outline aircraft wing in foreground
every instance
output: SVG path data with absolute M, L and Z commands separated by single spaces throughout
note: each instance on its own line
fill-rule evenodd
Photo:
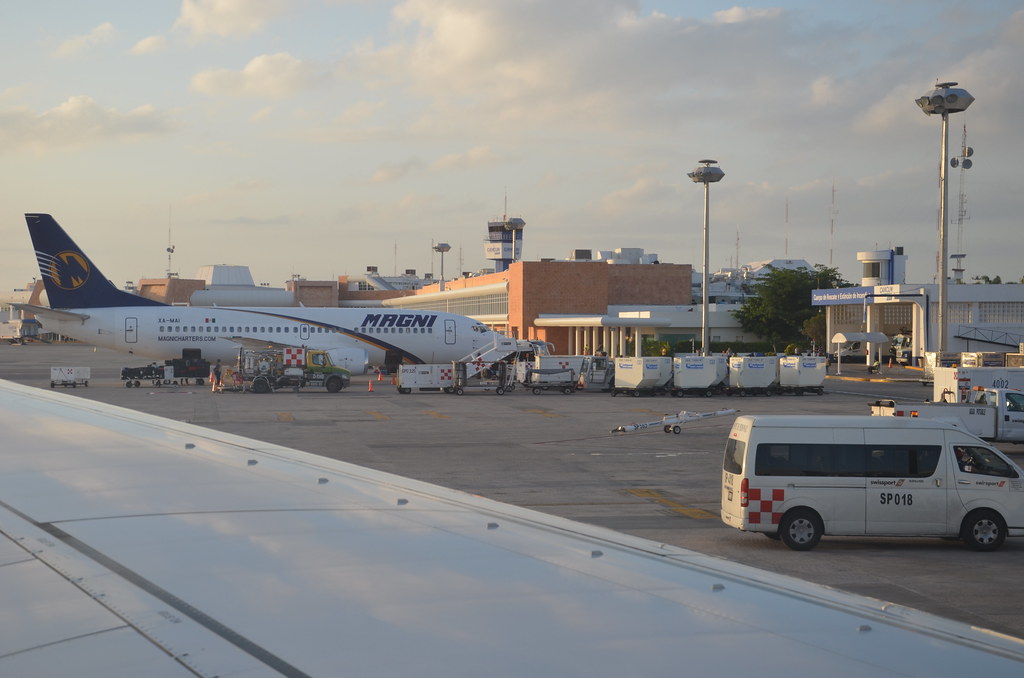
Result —
M 0 381 L 0 423 L 6 439 L 0 459 L 0 676 L 446 676 L 800 676 L 1024 676 L 1024 642 L 917 611 L 795 580 L 715 558 L 321 457 L 87 400 Z

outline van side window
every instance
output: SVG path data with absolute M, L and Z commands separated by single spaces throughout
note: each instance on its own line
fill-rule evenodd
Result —
M 755 475 L 762 476 L 874 477 L 922 478 L 931 476 L 935 472 L 941 449 L 937 446 L 881 445 L 782 443 L 765 443 L 757 445 L 757 455 L 755 463 Z
M 761 476 L 804 476 L 855 477 L 864 475 L 864 451 L 861 445 L 845 444 L 767 443 L 758 445 L 755 466 L 755 474 Z
M 1024 395 L 1015 393 L 1007 393 L 1006 396 L 1007 400 L 1006 407 L 1007 411 L 1019 412 L 1024 411 Z
M 730 438 L 726 444 L 723 466 L 724 471 L 734 474 L 741 474 L 743 470 L 742 462 L 745 455 L 746 447 L 745 442 Z
M 954 451 L 959 469 L 964 473 L 1002 477 L 1017 478 L 1018 474 L 1008 463 L 991 450 L 983 447 L 957 446 Z
M 868 458 L 867 476 L 872 477 L 888 477 L 921 478 L 930 477 L 935 471 L 938 462 L 940 450 L 938 446 L 879 445 L 870 447 Z

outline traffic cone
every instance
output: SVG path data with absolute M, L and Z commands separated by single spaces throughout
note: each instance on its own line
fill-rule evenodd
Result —
M 373 387 L 373 383 L 371 379 L 369 382 L 368 380 L 368 392 L 372 392 L 371 393 L 374 391 Z
M 378 381 L 382 381 L 382 374 L 384 374 L 380 371 L 377 372 L 378 380 Z
M 391 385 L 397 385 L 397 380 L 396 376 L 392 375 L 391 381 Z
M 893 366 L 893 360 L 891 356 L 890 356 L 888 364 L 888 368 L 889 366 L 890 370 Z

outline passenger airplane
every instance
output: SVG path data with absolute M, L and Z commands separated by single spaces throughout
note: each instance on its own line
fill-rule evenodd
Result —
M 95 345 L 157 359 L 183 357 L 234 360 L 240 346 L 299 346 L 329 350 L 335 363 L 361 375 L 369 365 L 393 367 L 403 363 L 447 363 L 491 350 L 488 360 L 496 360 L 515 352 L 518 343 L 465 316 L 444 312 L 370 308 L 244 308 L 171 306 L 117 289 L 101 272 L 49 214 L 25 214 L 50 308 L 18 303 L 14 306 L 42 318 L 44 329 Z
M 223 676 L 476 678 L 668 676 L 1013 677 L 1024 675 L 1024 640 L 679 548 L 331 459 L 73 396 L 0 380 L 0 429 L 5 433 L 0 465 L 0 676 L 101 676 L 108 678 Z

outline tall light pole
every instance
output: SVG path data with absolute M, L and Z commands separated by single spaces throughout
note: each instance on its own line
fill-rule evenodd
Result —
M 709 183 L 716 183 L 724 177 L 724 171 L 717 167 L 711 166 L 717 164 L 716 160 L 705 159 L 697 161 L 702 164 L 687 175 L 696 183 L 704 183 L 703 255 L 702 292 L 703 297 L 702 310 L 702 348 L 701 355 L 710 356 L 709 326 Z
M 439 289 L 443 291 L 445 278 L 444 277 L 444 254 L 452 249 L 448 243 L 438 243 L 431 248 L 436 252 L 439 252 L 441 256 L 441 265 L 440 274 L 441 278 L 439 286 Z
M 926 115 L 940 114 L 941 118 L 940 196 L 939 225 L 939 257 L 940 261 L 939 282 L 939 297 L 937 318 L 938 332 L 938 352 L 947 351 L 947 282 L 948 250 L 947 234 L 948 226 L 947 208 L 948 200 L 947 166 L 948 162 L 948 114 L 965 111 L 975 100 L 966 90 L 956 88 L 957 82 L 945 82 L 936 84 L 935 89 L 915 101 Z

